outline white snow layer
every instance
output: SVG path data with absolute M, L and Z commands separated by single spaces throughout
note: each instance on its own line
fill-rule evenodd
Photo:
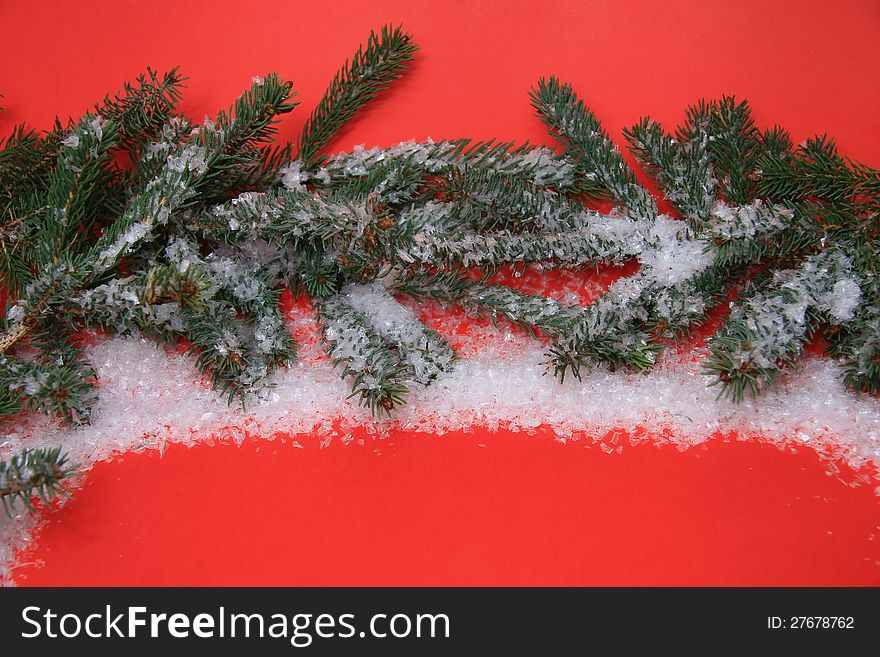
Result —
M 316 326 L 311 314 L 295 311 L 289 316 L 290 326 L 302 345 L 298 362 L 274 374 L 274 387 L 267 389 L 243 411 L 239 405 L 228 406 L 199 375 L 190 356 L 165 351 L 148 340 L 133 338 L 97 338 L 86 354 L 98 373 L 99 399 L 90 426 L 67 429 L 44 417 L 30 417 L 8 427 L 0 441 L 0 459 L 25 447 L 61 446 L 70 452 L 72 462 L 85 467 L 131 449 L 161 448 L 169 442 L 191 443 L 212 438 L 241 441 L 247 433 L 271 437 L 276 433 L 315 433 L 322 446 L 356 426 L 364 426 L 379 439 L 394 428 L 440 433 L 476 426 L 532 431 L 540 425 L 550 425 L 560 440 L 583 438 L 599 441 L 608 452 L 622 448 L 617 442 L 641 427 L 640 440 L 670 441 L 684 449 L 722 431 L 784 444 L 809 444 L 854 466 L 880 462 L 880 399 L 853 395 L 842 386 L 837 365 L 824 358 L 808 358 L 762 399 L 738 404 L 718 399 L 700 371 L 701 352 L 681 355 L 670 349 L 650 375 L 614 372 L 599 367 L 580 380 L 568 379 L 562 384 L 546 371 L 545 346 L 504 326 L 479 328 L 476 341 L 460 346 L 461 359 L 452 372 L 442 372 L 432 385 L 418 388 L 391 420 L 378 421 L 348 398 L 350 386 L 338 377 L 314 338 Z M 0 583 L 10 581 L 14 551 L 32 542 L 33 516 L 19 505 L 12 521 L 0 512 Z

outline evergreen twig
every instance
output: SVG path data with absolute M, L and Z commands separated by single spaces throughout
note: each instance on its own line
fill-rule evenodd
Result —
M 33 509 L 31 501 L 33 497 L 38 497 L 51 509 L 53 499 L 57 494 L 70 495 L 70 491 L 65 482 L 76 473 L 75 469 L 68 465 L 68 458 L 60 448 L 26 449 L 6 460 L 0 460 L 0 499 L 7 515 L 11 518 L 16 502 L 20 502 L 28 508 Z
M 403 28 L 384 27 L 338 73 L 308 119 L 297 145 L 273 143 L 279 119 L 296 105 L 290 84 L 271 74 L 257 78 L 229 109 L 197 126 L 177 114 L 182 78 L 176 68 L 164 75 L 149 71 L 76 121 L 58 122 L 43 136 L 18 125 L 0 148 L 0 278 L 10 294 L 0 338 L 0 417 L 30 409 L 74 423 L 87 421 L 95 395 L 94 375 L 77 344 L 77 332 L 85 327 L 187 343 L 199 367 L 226 398 L 243 400 L 297 354 L 279 307 L 284 285 L 313 298 L 327 351 L 359 401 L 377 415 L 392 412 L 416 385 L 426 385 L 455 366 L 455 353 L 443 337 L 422 324 L 403 298 L 456 304 L 475 314 L 506 319 L 546 342 L 551 365 L 560 380 L 600 365 L 644 371 L 653 367 L 667 342 L 687 335 L 737 286 L 746 285 L 729 318 L 711 339 L 706 371 L 733 400 L 764 391 L 796 362 L 811 334 L 822 331 L 850 389 L 876 394 L 880 387 L 880 299 L 877 284 L 880 172 L 840 156 L 830 138 L 818 137 L 795 149 L 783 128 L 757 129 L 747 104 L 728 97 L 691 106 L 681 127 L 669 131 L 647 117 L 623 133 L 633 155 L 681 217 L 664 216 L 594 115 L 570 86 L 555 78 L 541 79 L 531 93 L 532 105 L 561 146 L 561 151 L 504 141 L 422 141 L 328 156 L 322 151 L 359 110 L 406 70 L 416 47 Z M 489 282 L 491 274 L 506 265 L 582 268 L 599 263 L 621 264 L 635 259 L 640 267 L 583 308 Z M 599 198 L 617 206 L 609 215 L 589 208 Z

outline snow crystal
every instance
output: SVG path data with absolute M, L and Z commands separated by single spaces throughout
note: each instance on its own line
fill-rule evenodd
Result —
M 24 318 L 25 312 L 23 307 L 19 304 L 15 304 L 9 308 L 6 314 L 6 317 L 9 322 L 13 324 L 17 324 L 19 322 Z
M 640 262 L 650 268 L 654 282 L 665 287 L 677 285 L 705 270 L 713 262 L 713 255 L 705 241 L 696 239 L 683 239 L 682 234 L 686 227 L 684 222 L 673 220 L 661 215 L 653 223 L 648 247 L 639 257 Z
M 103 129 L 106 124 L 106 122 L 101 115 L 96 115 L 89 123 L 89 128 L 92 133 L 95 137 L 97 141 L 101 141 L 103 137 Z
M 185 327 L 184 319 L 179 304 L 172 302 L 160 304 L 154 304 L 150 306 L 150 311 L 155 321 L 159 328 L 165 328 L 172 331 L 183 331 Z
M 348 285 L 342 291 L 349 305 L 367 318 L 372 329 L 381 335 L 400 342 L 415 342 L 422 332 L 422 326 L 415 313 L 398 302 L 379 283 L 369 285 Z
M 521 158 L 521 166 L 526 169 L 537 184 L 542 185 L 555 185 L 564 186 L 569 180 L 573 180 L 575 167 L 574 162 L 560 162 L 559 157 L 551 148 L 537 148 L 530 151 Z
M 150 233 L 150 227 L 147 223 L 141 222 L 135 222 L 125 230 L 122 235 L 100 253 L 96 261 L 96 268 L 100 269 L 112 264 L 132 245 L 138 242 Z
M 185 146 L 177 155 L 169 155 L 167 159 L 167 164 L 169 168 L 175 171 L 192 171 L 201 174 L 207 169 L 207 165 L 206 161 L 207 151 L 205 147 L 192 144 Z
M 284 187 L 292 190 L 305 191 L 306 187 L 304 183 L 308 180 L 309 173 L 303 170 L 303 162 L 300 160 L 295 160 L 280 169 L 281 177 L 281 182 Z
M 171 147 L 171 143 L 164 141 L 157 141 L 149 144 L 145 150 L 144 155 L 144 159 L 147 160 L 155 158 L 165 158 Z
M 220 339 L 215 346 L 215 350 L 222 356 L 239 351 L 240 347 L 238 336 L 229 329 L 224 329 L 221 333 Z
M 60 142 L 67 147 L 72 148 L 76 148 L 79 146 L 80 140 L 79 134 L 75 131 L 72 131 L 68 136 Z
M 829 312 L 833 319 L 839 322 L 845 322 L 853 319 L 855 311 L 859 306 L 861 299 L 861 290 L 858 283 L 854 278 L 846 277 L 837 281 L 834 285 L 829 298 L 825 300 L 829 308 Z

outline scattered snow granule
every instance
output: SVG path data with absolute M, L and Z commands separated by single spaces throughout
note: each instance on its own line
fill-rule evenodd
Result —
M 106 122 L 101 115 L 96 115 L 89 123 L 89 127 L 91 131 L 97 140 L 97 141 L 101 141 L 103 137 L 103 129 Z
M 299 160 L 294 160 L 280 170 L 281 176 L 281 181 L 285 188 L 293 190 L 303 191 L 306 190 L 305 183 L 308 179 L 308 173 L 303 171 L 303 162 Z
M 168 166 L 173 170 L 182 172 L 187 170 L 202 174 L 207 168 L 206 160 L 207 152 L 206 147 L 190 144 L 176 155 L 169 155 L 167 159 Z
M 25 313 L 24 309 L 21 304 L 17 303 L 15 305 L 11 306 L 8 310 L 6 314 L 7 320 L 11 323 L 16 323 L 24 317 Z
M 72 131 L 61 143 L 65 146 L 71 148 L 76 148 L 79 146 L 80 140 L 79 134 L 75 131 Z

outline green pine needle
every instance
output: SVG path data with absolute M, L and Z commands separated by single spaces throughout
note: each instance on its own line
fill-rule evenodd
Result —
M 20 502 L 29 509 L 33 511 L 32 498 L 39 497 L 47 507 L 52 508 L 52 500 L 58 494 L 70 496 L 71 492 L 65 482 L 76 474 L 76 470 L 68 464 L 68 456 L 58 448 L 46 448 L 26 449 L 6 460 L 0 461 L 0 499 L 8 516 L 12 517 L 16 503 Z

